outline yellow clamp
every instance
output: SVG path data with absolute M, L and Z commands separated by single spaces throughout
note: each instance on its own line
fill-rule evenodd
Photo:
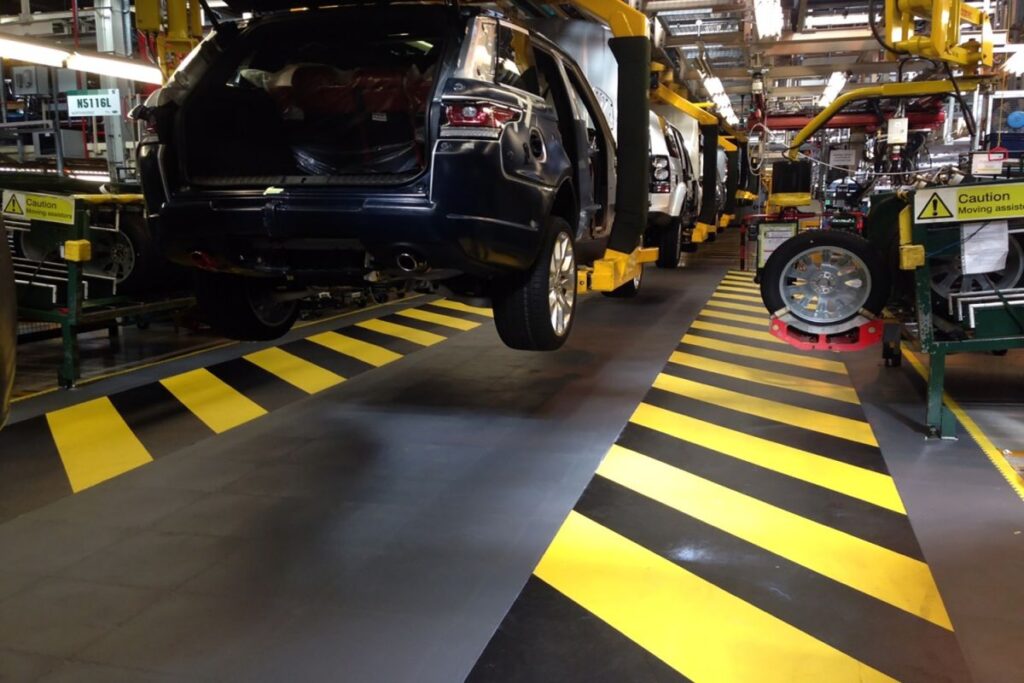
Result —
M 78 240 L 69 240 L 64 243 L 64 260 L 74 262 L 85 262 L 91 260 L 91 241 L 84 239 Z

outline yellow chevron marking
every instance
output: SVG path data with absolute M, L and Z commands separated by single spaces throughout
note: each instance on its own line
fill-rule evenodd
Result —
M 446 299 L 440 299 L 428 303 L 432 306 L 437 306 L 457 311 L 466 312 L 483 316 L 493 318 L 493 313 L 491 309 L 487 308 L 474 306 L 460 302 Z
M 895 484 L 890 476 L 807 451 L 734 430 L 646 403 L 641 403 L 630 419 L 633 423 L 755 465 L 868 502 L 901 514 L 906 514 Z
M 373 366 L 379 367 L 402 358 L 402 355 L 380 346 L 331 331 L 310 336 L 306 339 L 310 341 Z
M 266 349 L 245 355 L 244 359 L 309 394 L 314 394 L 343 382 L 345 378 L 331 371 L 321 367 L 300 357 L 276 347 Z
M 187 408 L 214 432 L 221 433 L 266 414 L 266 410 L 221 380 L 204 368 L 201 368 L 161 380 L 161 384 L 166 388 Z
M 655 388 L 742 413 L 872 446 L 878 445 L 870 426 L 867 422 L 834 415 L 820 411 L 804 408 L 728 390 L 662 373 L 658 375 L 654 383 Z
M 829 372 L 844 375 L 848 374 L 846 367 L 842 362 L 816 358 L 801 354 L 770 350 L 693 334 L 687 334 L 681 339 L 682 343 L 723 352 L 743 357 L 756 357 L 760 359 L 777 363 Z
M 930 571 L 925 563 L 777 507 L 644 455 L 616 445 L 610 451 L 596 473 L 621 485 L 841 583 L 949 630 L 952 626 Z
M 103 397 L 51 412 L 45 416 L 73 492 L 78 492 L 152 461 L 150 454 L 115 408 L 109 398 Z
M 398 310 L 397 315 L 421 321 L 439 325 L 464 331 L 468 331 L 480 326 L 479 322 L 464 319 L 448 315 L 437 313 L 416 308 Z
M 578 513 L 571 511 L 535 570 L 535 575 L 685 676 L 695 681 L 785 683 L 797 680 L 870 683 L 893 680 L 870 667 Z
M 674 352 L 670 358 L 671 362 L 688 367 L 723 375 L 759 384 L 828 398 L 856 405 L 860 404 L 856 391 L 851 387 L 818 380 L 809 379 L 791 374 L 778 373 L 683 352 Z
M 373 319 L 357 323 L 357 326 L 386 335 L 406 340 L 424 346 L 430 346 L 444 341 L 446 337 L 407 326 L 381 320 Z

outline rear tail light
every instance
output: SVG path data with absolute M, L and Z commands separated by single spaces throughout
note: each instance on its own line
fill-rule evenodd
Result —
M 650 193 L 667 193 L 671 192 L 670 179 L 669 160 L 667 156 L 659 155 L 655 155 L 650 157 Z
M 515 108 L 487 102 L 458 102 L 460 103 L 445 105 L 445 123 L 441 131 L 442 136 L 448 135 L 460 137 L 480 137 L 497 138 L 506 124 L 520 120 L 522 115 L 521 111 Z

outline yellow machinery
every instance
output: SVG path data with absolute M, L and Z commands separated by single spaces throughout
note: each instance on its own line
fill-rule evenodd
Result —
M 991 67 L 993 63 L 993 40 L 990 14 L 961 0 L 885 0 L 885 18 L 887 49 L 898 54 L 907 54 L 936 60 L 975 71 L 979 66 Z M 962 42 L 961 27 L 965 24 L 979 28 L 983 37 L 980 42 L 973 39 Z M 922 20 L 928 21 L 929 35 L 915 35 L 915 23 Z
M 166 16 L 162 15 L 160 0 L 137 0 L 135 5 L 136 11 L 136 27 L 148 37 L 155 36 L 158 64 L 167 79 L 184 57 L 189 54 L 202 38 L 203 32 L 202 9 L 199 0 L 166 0 Z

